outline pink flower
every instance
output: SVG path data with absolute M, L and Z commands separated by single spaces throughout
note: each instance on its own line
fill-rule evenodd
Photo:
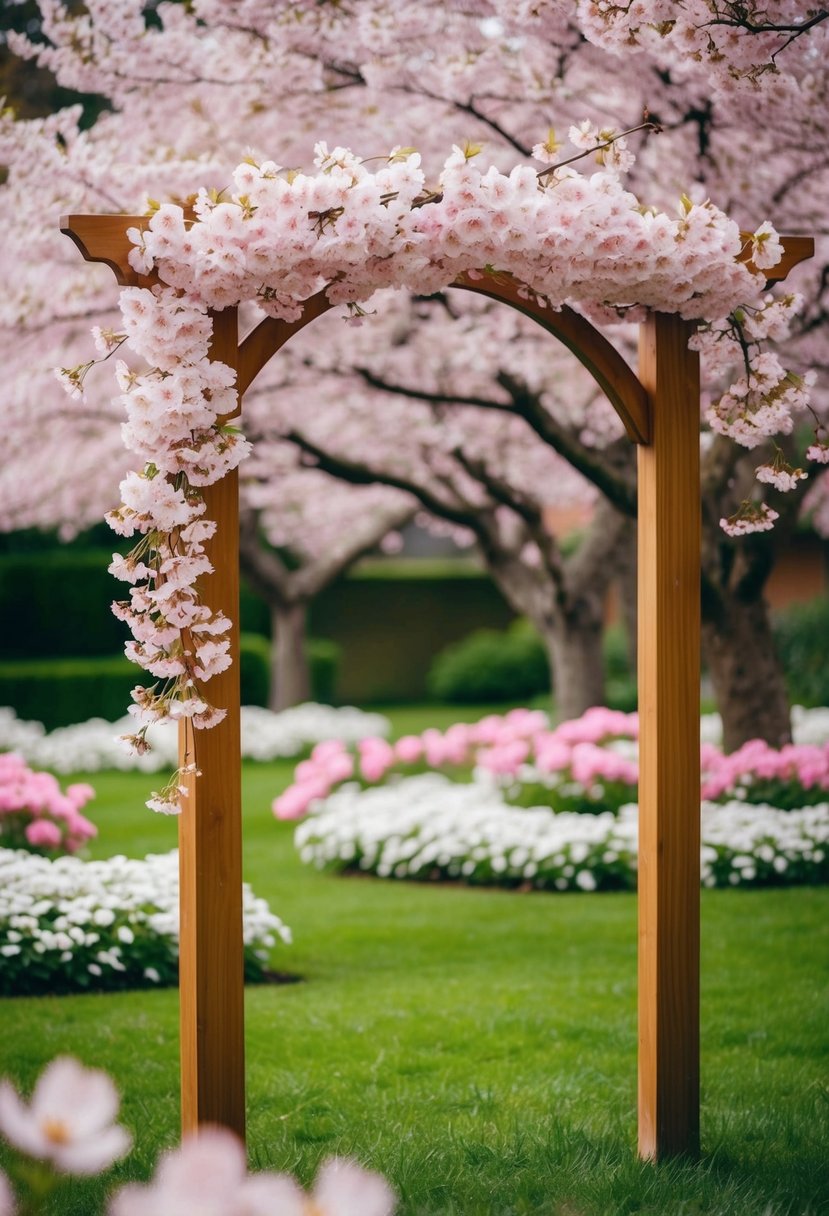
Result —
M 423 754 L 424 747 L 421 739 L 417 736 L 412 735 L 408 735 L 400 738 L 394 745 L 394 749 L 397 759 L 401 762 L 407 764 L 417 762 Z
M 61 846 L 62 838 L 61 830 L 53 821 L 46 819 L 36 819 L 29 823 L 25 830 L 26 839 L 30 845 L 36 848 L 56 849 Z
M 76 783 L 67 787 L 66 791 L 66 795 L 77 809 L 83 806 L 95 796 L 95 790 L 89 783 Z
M 295 1210 L 297 1216 L 316 1211 L 321 1216 L 390 1216 L 395 1206 L 395 1195 L 388 1183 L 378 1174 L 365 1170 L 352 1161 L 334 1157 L 323 1164 L 319 1172 L 308 1204 L 299 1191 L 300 1204 Z M 285 1216 L 295 1216 L 286 1208 Z
M 105 1169 L 128 1151 L 132 1139 L 126 1130 L 113 1122 L 118 1110 L 119 1100 L 112 1080 L 102 1071 L 86 1069 L 71 1057 L 58 1057 L 48 1065 L 36 1083 L 30 1105 L 26 1106 L 8 1081 L 0 1082 L 0 1130 L 9 1142 L 28 1156 L 50 1162 L 58 1171 L 79 1175 L 95 1174 Z
M 311 1216 L 391 1216 L 395 1202 L 394 1193 L 383 1178 L 347 1160 L 333 1159 L 323 1165 L 312 1193 L 309 1197 L 290 1176 L 269 1173 L 247 1176 L 244 1147 L 229 1131 L 219 1128 L 205 1128 L 162 1159 L 149 1186 L 129 1185 L 116 1194 L 109 1208 L 109 1216 Z
M 394 749 L 382 738 L 369 738 L 361 741 L 358 745 L 360 756 L 360 771 L 365 780 L 371 782 L 380 781 L 394 762 Z
M 272 810 L 276 818 L 289 820 L 298 819 L 305 815 L 314 801 L 326 797 L 331 788 L 323 777 L 300 784 L 292 785 L 273 801 Z
M 242 1212 L 241 1193 L 246 1178 L 246 1157 L 241 1143 L 228 1131 L 218 1128 L 204 1128 L 198 1136 L 184 1140 L 181 1147 L 163 1157 L 149 1186 L 129 1185 L 116 1194 L 109 1208 L 109 1216 L 231 1216 Z M 250 1216 L 265 1216 L 265 1207 L 256 1205 L 246 1208 Z

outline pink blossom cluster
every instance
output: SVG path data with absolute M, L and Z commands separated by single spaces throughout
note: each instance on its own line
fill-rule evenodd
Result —
M 751 801 L 765 796 L 777 806 L 804 805 L 804 792 L 819 799 L 829 788 L 829 744 L 786 744 L 780 750 L 770 747 L 764 740 L 756 739 L 748 742 L 731 754 L 725 754 L 713 744 L 702 744 L 702 798 L 713 801 L 736 794 L 745 796 L 752 790 Z
M 190 214 L 177 204 L 158 205 L 144 227 L 130 229 L 130 263 L 142 275 L 156 271 L 165 286 L 125 289 L 121 295 L 122 333 L 97 327 L 96 340 L 106 359 L 124 339 L 150 366 L 140 375 L 119 360 L 117 378 L 127 416 L 122 438 L 144 465 L 121 481 L 122 504 L 106 516 L 116 532 L 144 537 L 125 561 L 116 557 L 112 571 L 136 585 L 116 613 L 133 629 L 127 655 L 165 683 L 133 692 L 137 748 L 146 747 L 145 727 L 155 719 L 188 717 L 196 727 L 213 726 L 225 713 L 205 699 L 200 685 L 228 665 L 228 622 L 202 603 L 197 580 L 212 569 L 202 543 L 211 533 L 201 489 L 222 477 L 248 454 L 249 444 L 223 421 L 236 407 L 233 370 L 209 359 L 210 311 L 253 301 L 270 316 L 297 320 L 306 300 L 321 290 L 360 318 L 366 302 L 382 288 L 402 288 L 426 296 L 486 267 L 516 278 L 527 292 L 554 309 L 569 301 L 614 317 L 641 306 L 700 320 L 732 319 L 711 325 L 709 345 L 739 339 L 750 360 L 746 373 L 712 409 L 712 423 L 748 445 L 777 430 L 791 430 L 791 410 L 807 403 L 807 384 L 788 375 L 776 357 L 760 349 L 763 310 L 769 309 L 769 328 L 785 326 L 781 308 L 759 298 L 760 276 L 738 259 L 749 254 L 764 268 L 779 260 L 782 248 L 770 223 L 762 224 L 745 245 L 737 225 L 712 204 L 683 197 L 675 216 L 641 204 L 619 179 L 634 161 L 619 138 L 586 122 L 571 127 L 570 139 L 582 154 L 595 153 L 600 169 L 587 177 L 568 164 L 483 171 L 472 163 L 479 147 L 453 148 L 434 190 L 428 189 L 417 152 L 395 148 L 374 172 L 348 148 L 316 144 L 316 174 L 305 174 L 249 158 L 234 170 L 232 192 L 200 191 Z M 79 392 L 88 364 L 63 373 L 70 391 Z M 770 523 L 746 510 L 739 525 L 747 532 Z M 753 327 L 750 344 L 736 318 L 740 302 Z M 174 805 L 175 782 L 161 800 Z
M 777 104 L 795 104 L 799 98 L 795 80 L 784 71 L 792 54 L 797 57 L 798 50 L 784 54 L 795 41 L 798 27 L 824 11 L 801 0 L 766 0 L 761 4 L 734 3 L 730 0 L 631 0 L 627 4 L 610 0 L 578 0 L 578 19 L 585 35 L 605 49 L 621 54 L 637 50 L 671 57 L 677 70 L 686 74 L 699 64 L 717 93 L 728 95 L 741 90 L 774 99 Z M 538 7 L 555 6 L 556 0 L 548 0 Z
M 734 538 L 753 533 L 771 530 L 780 514 L 763 502 L 757 503 L 746 499 L 731 517 L 720 519 L 720 526 L 726 534 Z
M 253 299 L 269 314 L 296 320 L 304 301 L 324 286 L 333 302 L 364 302 L 382 287 L 401 287 L 426 296 L 446 286 L 460 275 L 490 265 L 521 280 L 530 290 L 556 308 L 566 301 L 608 304 L 624 310 L 635 304 L 709 321 L 727 315 L 744 299 L 756 296 L 758 282 L 737 259 L 744 247 L 737 225 L 710 203 L 684 202 L 675 217 L 644 205 L 623 186 L 611 158 L 589 177 L 566 165 L 539 172 L 530 165 L 516 165 L 508 175 L 492 166 L 483 172 L 471 162 L 478 148 L 455 148 L 445 162 L 437 191 L 427 191 L 418 153 L 396 149 L 375 173 L 349 149 L 316 145 L 317 174 L 287 173 L 273 162 L 243 163 L 233 172 L 235 191 L 228 201 L 214 201 L 206 191 L 200 192 L 193 221 L 176 204 L 161 205 L 142 232 L 133 231 L 132 265 L 144 273 L 156 267 L 162 279 L 215 309 Z M 771 226 L 755 235 L 772 258 Z
M 201 488 L 218 481 L 244 458 L 250 447 L 238 432 L 221 421 L 236 408 L 235 373 L 223 363 L 208 358 L 212 327 L 206 308 L 168 288 L 127 288 L 120 294 L 124 335 L 102 335 L 103 347 L 114 350 L 122 336 L 152 367 L 140 375 L 119 360 L 116 374 L 127 419 L 122 428 L 124 443 L 143 461 L 143 470 L 128 473 L 119 486 L 123 502 L 106 516 L 119 535 L 143 537 L 127 557 L 115 554 L 109 571 L 132 585 L 129 600 L 114 604 L 115 615 L 129 625 L 134 639 L 125 646 L 128 657 L 164 682 L 149 689 L 137 686 L 130 709 L 141 727 L 131 740 L 137 749 L 146 750 L 146 727 L 155 720 L 190 718 L 196 727 L 214 726 L 226 713 L 203 698 L 199 686 L 229 666 L 229 620 L 202 603 L 196 581 L 213 569 L 204 547 L 215 532 L 215 523 L 203 518 L 205 506 Z M 178 792 L 175 782 L 162 798 L 168 810 L 174 806 Z
M 97 834 L 97 827 L 79 812 L 94 795 L 94 790 L 88 783 L 71 784 L 63 793 L 56 778 L 50 773 L 31 770 L 17 753 L 0 754 L 0 841 L 5 847 L 20 848 L 51 854 L 63 852 L 74 853 Z
M 503 716 L 490 715 L 473 724 L 455 723 L 444 732 L 430 727 L 420 735 L 405 735 L 393 744 L 377 737 L 360 741 L 355 757 L 341 741 L 331 741 L 316 745 L 309 758 L 296 767 L 294 783 L 272 803 L 276 818 L 297 819 L 305 815 L 315 801 L 326 798 L 339 784 L 356 776 L 371 784 L 383 781 L 392 771 L 416 764 L 431 768 L 460 768 L 476 766 L 500 778 L 517 776 L 524 765 L 530 765 L 542 775 L 568 771 L 574 780 L 588 787 L 600 780 L 635 785 L 639 776 L 636 763 L 602 745 L 615 738 L 638 738 L 638 716 L 595 706 L 578 719 L 566 722 L 550 731 L 546 713 L 527 709 L 515 709 Z
M 594 706 L 581 717 L 550 728 L 545 713 L 519 708 L 503 716 L 491 715 L 474 724 L 454 723 L 444 732 L 431 728 L 418 735 L 405 736 L 392 743 L 377 737 L 361 740 L 355 753 L 339 740 L 320 743 L 296 769 L 293 784 L 273 801 L 273 812 L 278 819 L 299 819 L 344 782 L 354 779 L 376 785 L 395 773 L 411 772 L 411 766 L 429 769 L 480 769 L 500 783 L 546 784 L 549 779 L 576 787 L 566 803 L 593 804 L 595 795 L 607 802 L 607 786 L 621 787 L 623 801 L 635 800 L 638 781 L 637 743 L 639 732 L 638 714 Z M 701 745 L 702 784 L 701 797 L 707 800 L 740 797 L 753 801 L 767 800 L 777 806 L 804 806 L 829 789 L 829 744 L 789 744 L 778 750 L 756 739 L 729 755 L 710 742 Z
M 786 335 L 800 298 L 758 296 L 759 272 L 779 262 L 783 246 L 768 220 L 744 241 L 736 224 L 712 204 L 683 197 L 675 216 L 644 205 L 619 180 L 634 161 L 621 138 L 586 121 L 570 128 L 570 141 L 585 155 L 594 150 L 601 168 L 588 177 L 567 164 L 541 169 L 518 164 L 507 175 L 492 165 L 484 172 L 473 163 L 478 146 L 456 147 L 444 164 L 437 189 L 429 190 L 416 151 L 396 148 L 375 173 L 348 148 L 316 144 L 316 175 L 285 171 L 274 162 L 245 161 L 233 173 L 235 191 L 227 198 L 201 190 L 191 218 L 174 203 L 159 206 L 143 230 L 132 229 L 131 263 L 141 273 L 156 269 L 162 278 L 203 306 L 221 308 L 253 300 L 268 314 L 294 321 L 308 298 L 323 289 L 333 303 L 346 303 L 356 319 L 366 314 L 363 305 L 382 288 L 403 288 L 421 295 L 431 295 L 466 274 L 474 279 L 483 265 L 518 279 L 526 291 L 553 308 L 575 302 L 597 316 L 616 318 L 637 305 L 705 322 L 696 344 L 724 368 L 738 356 L 744 372 L 708 411 L 711 426 L 751 448 L 768 435 L 792 430 L 792 414 L 807 405 L 813 376 L 793 377 L 761 342 Z M 553 137 L 535 149 L 546 163 L 558 157 Z M 739 258 L 753 258 L 754 275 Z

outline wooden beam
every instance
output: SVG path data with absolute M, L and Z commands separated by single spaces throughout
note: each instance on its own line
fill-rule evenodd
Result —
M 241 906 L 241 774 L 238 618 L 239 589 L 238 530 L 238 473 L 234 471 L 214 485 L 205 487 L 206 517 L 217 521 L 217 535 L 205 546 L 215 572 L 201 580 L 205 601 L 231 619 L 231 667 L 211 680 L 206 690 L 212 702 L 228 711 L 224 721 L 210 730 L 195 732 L 182 725 L 179 732 L 180 764 L 196 762 L 201 776 L 186 776 L 179 831 L 180 921 L 181 1130 L 188 1133 L 203 1123 L 221 1124 L 245 1136 L 243 938 Z M 141 274 L 132 269 L 127 258 L 133 246 L 126 236 L 127 228 L 147 226 L 150 217 L 119 215 L 70 215 L 61 218 L 61 230 L 71 238 L 87 261 L 108 264 L 121 285 L 152 286 L 158 276 Z M 237 309 L 212 314 L 214 327 L 211 357 L 239 368 Z
M 786 235 L 780 237 L 783 253 L 779 263 L 767 271 L 755 268 L 750 256 L 750 248 L 748 244 L 751 240 L 752 234 L 747 232 L 741 232 L 741 236 L 746 243 L 746 248 L 737 260 L 744 262 L 752 272 L 767 275 L 767 286 L 784 281 L 795 266 L 814 257 L 815 240 L 811 237 Z
M 200 581 L 205 602 L 231 619 L 231 667 L 211 679 L 204 689 L 211 702 L 227 711 L 224 721 L 209 730 L 195 731 L 184 723 L 179 726 L 180 764 L 195 762 L 200 774 L 185 776 L 179 831 L 180 903 L 180 992 L 181 1120 L 184 1135 L 204 1123 L 227 1126 L 243 1138 L 245 1131 L 244 1005 L 242 898 L 241 768 L 239 656 L 239 531 L 238 470 L 205 489 L 206 517 L 217 522 L 217 530 L 206 550 L 215 571 Z M 237 310 L 232 308 L 213 314 L 214 333 L 210 357 L 237 366 Z
M 135 271 L 129 264 L 128 255 L 134 247 L 125 234 L 132 227 L 143 229 L 148 225 L 150 217 L 130 215 L 77 215 L 63 215 L 60 220 L 60 230 L 72 240 L 86 261 L 106 264 L 112 269 L 119 284 L 148 286 L 157 281 L 157 275 L 146 275 Z
M 649 395 L 651 410 L 651 444 L 639 448 L 638 530 L 639 564 L 638 618 L 640 754 L 639 801 L 639 1152 L 642 1157 L 655 1160 L 681 1153 L 696 1153 L 699 1143 L 699 949 L 700 803 L 699 685 L 700 675 L 700 579 L 699 356 L 687 348 L 693 326 L 672 315 L 653 314 L 641 325 L 639 376 Z

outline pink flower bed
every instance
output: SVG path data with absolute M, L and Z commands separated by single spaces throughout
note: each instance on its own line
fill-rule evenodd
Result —
M 350 779 L 374 786 L 392 775 L 438 769 L 459 775 L 474 768 L 486 771 L 507 792 L 510 800 L 528 805 L 551 804 L 556 809 L 611 810 L 636 799 L 638 778 L 638 715 L 595 706 L 579 718 L 551 728 L 544 712 L 518 708 L 502 716 L 492 714 L 473 724 L 455 723 L 444 732 L 431 728 L 418 735 L 404 736 L 393 744 L 379 737 L 363 739 L 354 750 L 338 740 L 321 743 L 296 767 L 294 783 L 272 803 L 274 814 L 281 819 L 301 819 L 313 804 Z M 702 799 L 717 801 L 735 797 L 785 808 L 808 805 L 825 799 L 829 786 L 829 745 L 788 745 L 778 751 L 756 739 L 729 756 L 710 742 L 702 745 Z
M 829 744 L 788 744 L 778 750 L 758 739 L 748 742 L 728 756 L 711 743 L 702 746 L 703 798 L 716 801 L 729 797 L 742 797 L 751 802 L 765 802 L 783 809 L 824 801 L 829 787 Z
M 53 774 L 31 770 L 18 754 L 0 754 L 0 845 L 51 855 L 76 852 L 85 842 L 97 834 L 97 827 L 81 813 L 81 809 L 95 794 L 94 788 L 84 782 L 71 785 L 63 792 Z

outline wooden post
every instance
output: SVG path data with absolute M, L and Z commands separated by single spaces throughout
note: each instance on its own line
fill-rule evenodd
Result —
M 680 1153 L 695 1153 L 699 1146 L 699 898 L 700 876 L 700 749 L 699 737 L 700 603 L 699 358 L 686 346 L 694 327 L 673 315 L 652 314 L 640 328 L 639 378 L 649 395 L 651 406 L 651 443 L 639 447 L 639 601 L 638 616 L 640 751 L 639 812 L 639 1154 L 653 1160 Z
M 206 547 L 215 572 L 202 580 L 205 602 L 231 619 L 231 668 L 211 678 L 204 691 L 212 703 L 227 710 L 226 718 L 213 729 L 196 731 L 183 722 L 179 729 L 180 763 L 196 762 L 200 776 L 187 775 L 179 828 L 180 862 L 180 992 L 181 1120 L 183 1133 L 193 1132 L 200 1123 L 220 1124 L 245 1137 L 244 1009 L 243 960 L 239 642 L 239 530 L 238 475 L 236 470 L 205 490 L 206 518 L 217 521 L 217 532 Z M 210 355 L 235 368 L 238 357 L 237 310 L 233 308 L 213 314 L 214 334 Z

